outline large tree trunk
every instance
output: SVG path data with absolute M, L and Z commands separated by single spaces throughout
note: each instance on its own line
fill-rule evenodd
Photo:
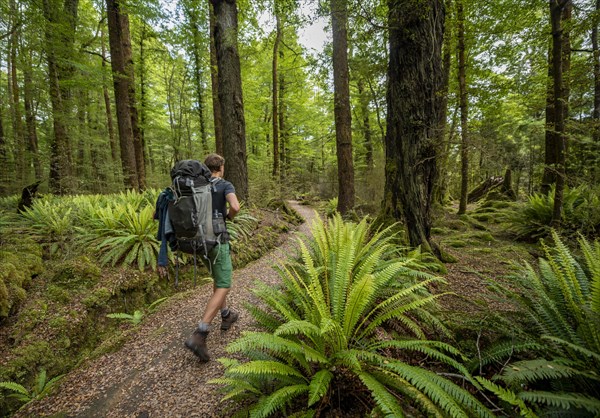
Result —
M 234 184 L 237 196 L 242 200 L 248 200 L 248 179 L 245 124 L 241 78 L 240 62 L 237 44 L 238 36 L 237 5 L 235 0 L 211 0 L 214 7 L 216 24 L 215 29 L 215 41 L 218 69 L 218 84 L 219 101 L 221 109 L 223 144 L 223 155 L 226 161 L 225 177 Z
M 215 41 L 215 37 L 216 19 L 212 2 L 209 0 L 209 15 L 210 37 L 210 52 L 211 74 L 212 98 L 213 117 L 215 134 L 215 145 L 216 153 L 220 155 L 224 155 L 223 146 L 222 119 L 221 114 L 221 106 L 219 102 L 219 82 L 217 56 Z
M 347 42 L 347 5 L 346 0 L 330 0 L 333 38 L 333 67 L 334 89 L 334 109 L 336 136 L 336 145 L 338 172 L 338 205 L 337 210 L 343 215 L 353 208 L 355 199 L 353 158 L 352 151 L 351 116 L 349 85 L 348 53 Z
M 443 77 L 441 65 L 441 52 L 443 39 L 444 11 L 442 0 L 388 0 L 390 35 L 390 59 L 388 71 L 386 154 L 385 177 L 386 181 L 384 206 L 397 220 L 404 219 L 411 246 L 421 246 L 424 250 L 437 252 L 437 246 L 430 241 L 432 192 L 436 177 L 436 141 L 442 101 Z
M 465 40 L 463 0 L 457 0 L 458 48 L 458 73 L 461 129 L 461 183 L 460 200 L 458 214 L 465 214 L 467 207 L 468 183 L 469 157 L 468 113 L 468 100 L 466 80 Z
M 556 162 L 555 166 L 556 174 L 556 181 L 553 212 L 552 219 L 552 226 L 557 227 L 560 225 L 562 210 L 565 179 L 566 145 L 565 125 L 566 107 L 566 98 L 564 94 L 563 76 L 564 62 L 565 58 L 563 49 L 564 43 L 562 22 L 563 16 L 563 12 L 569 0 L 550 0 L 550 16 L 552 28 L 552 61 L 553 81 L 554 103 L 554 129 L 556 133 L 555 140 L 553 147 L 556 157 Z
M 131 41 L 123 38 L 129 35 L 128 24 L 128 17 L 121 12 L 118 0 L 106 0 L 111 58 L 111 65 L 113 73 L 113 80 L 115 99 L 117 111 L 117 119 L 120 143 L 121 159 L 125 186 L 129 188 L 139 190 L 140 188 L 134 143 L 134 135 L 129 97 L 130 85 L 134 81 L 129 78 L 129 70 L 125 67 L 131 63 L 127 61 L 127 53 L 125 43 Z
M 279 110 L 279 76 L 278 69 L 279 49 L 282 37 L 281 18 L 280 19 L 276 0 L 275 3 L 276 33 L 273 47 L 272 68 L 272 120 L 273 142 L 273 167 L 272 174 L 275 179 L 279 173 L 279 124 L 278 120 Z
M 51 140 L 50 177 L 49 181 L 50 191 L 56 194 L 64 194 L 70 189 L 69 180 L 71 164 L 71 142 L 68 129 L 70 108 L 70 93 L 65 83 L 72 75 L 74 71 L 69 63 L 73 60 L 73 46 L 77 21 L 78 0 L 68 0 L 63 3 L 59 0 L 43 0 L 43 12 L 47 21 L 45 34 L 46 42 L 46 50 L 48 65 L 49 92 L 52 105 L 54 139 Z

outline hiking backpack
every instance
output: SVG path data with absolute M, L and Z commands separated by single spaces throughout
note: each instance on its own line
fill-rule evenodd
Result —
M 168 215 L 176 240 L 176 249 L 182 252 L 194 255 L 194 265 L 196 269 L 196 255 L 199 254 L 208 260 L 208 254 L 214 246 L 220 243 L 225 229 L 224 219 L 219 211 L 212 212 L 212 193 L 214 186 L 220 179 L 211 177 L 211 172 L 204 164 L 196 160 L 183 160 L 176 163 L 171 171 L 173 199 L 168 205 Z

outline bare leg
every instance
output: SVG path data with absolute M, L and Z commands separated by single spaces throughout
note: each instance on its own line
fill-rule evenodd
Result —
M 220 310 L 221 310 L 227 307 L 227 302 L 226 295 L 225 297 L 221 306 L 220 305 Z M 216 286 L 217 285 L 213 284 L 213 292 L 214 294 L 217 290 Z
M 230 289 L 228 288 L 216 288 L 207 305 L 204 314 L 202 318 L 203 323 L 209 324 L 219 312 L 221 308 L 225 306 L 226 300 L 227 295 Z

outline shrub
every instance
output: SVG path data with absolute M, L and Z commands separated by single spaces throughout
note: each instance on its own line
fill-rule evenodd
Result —
M 514 276 L 516 290 L 511 290 L 506 287 L 497 286 L 497 290 L 515 304 L 529 319 L 529 330 L 540 343 L 532 354 L 536 357 L 510 363 L 494 378 L 507 384 L 506 390 L 480 378 L 482 383 L 506 401 L 518 407 L 525 413 L 533 409 L 545 416 L 577 413 L 581 416 L 598 416 L 600 412 L 600 295 L 600 244 L 597 240 L 593 245 L 580 235 L 579 242 L 582 257 L 579 261 L 563 243 L 556 232 L 552 230 L 554 248 L 542 243 L 545 257 L 539 260 L 539 274 L 528 263 L 523 267 L 521 274 Z
M 224 385 L 225 399 L 245 400 L 250 416 L 265 417 L 278 412 L 283 415 L 310 416 L 347 408 L 365 408 L 362 412 L 402 417 L 405 411 L 414 406 L 427 414 L 446 416 L 492 416 L 490 412 L 466 390 L 440 375 L 416 365 L 416 357 L 426 358 L 434 364 L 452 367 L 468 380 L 472 381 L 465 368 L 454 357 L 460 354 L 450 344 L 425 338 L 426 328 L 420 324 L 418 318 L 426 318 L 430 323 L 442 326 L 429 309 L 438 295 L 430 295 L 426 286 L 442 280 L 415 270 L 416 260 L 399 256 L 390 229 L 371 233 L 365 220 L 358 224 L 344 223 L 337 214 L 328 224 L 318 220 L 312 226 L 313 238 L 306 244 L 300 240 L 301 259 L 283 266 L 279 271 L 283 283 L 281 288 L 264 285 L 258 287 L 256 293 L 268 308 L 249 306 L 250 311 L 266 332 L 248 332 L 228 346 L 228 352 L 246 354 L 251 360 L 242 364 L 238 360 L 220 359 L 226 368 L 224 377 L 212 381 Z

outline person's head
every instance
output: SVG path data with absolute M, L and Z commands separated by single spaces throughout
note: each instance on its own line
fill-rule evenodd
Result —
M 215 153 L 211 153 L 213 154 L 210 154 L 206 157 L 204 162 L 206 166 L 210 169 L 212 173 L 215 173 L 221 171 L 222 167 L 224 166 L 225 160 L 223 157 Z

